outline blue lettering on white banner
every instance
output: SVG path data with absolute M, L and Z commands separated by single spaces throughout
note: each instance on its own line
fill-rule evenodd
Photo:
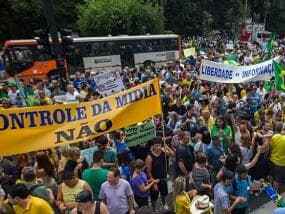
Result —
M 227 65 L 211 61 L 206 60 L 202 60 L 200 71 L 200 79 L 214 82 L 227 83 L 239 83 L 256 81 L 265 80 L 270 80 L 274 73 L 273 60 L 277 60 L 279 58 L 275 58 L 258 64 L 247 66 L 239 66 Z

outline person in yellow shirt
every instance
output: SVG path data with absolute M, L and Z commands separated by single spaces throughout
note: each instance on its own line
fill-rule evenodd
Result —
M 59 206 L 59 207 L 62 212 L 66 212 L 70 211 L 76 207 L 77 205 L 75 198 L 76 200 L 76 195 L 82 191 L 86 190 L 92 192 L 91 188 L 86 181 L 84 181 L 75 176 L 73 171 L 65 169 L 66 170 L 63 170 L 61 174 L 61 178 L 64 182 L 59 185 L 57 199 Z
M 197 191 L 195 190 L 189 191 L 191 192 L 186 192 L 185 189 L 186 179 L 183 177 L 179 177 L 175 179 L 173 191 L 173 198 L 174 206 L 176 213 L 177 214 L 190 214 L 190 207 L 191 201 L 193 198 L 193 197 L 197 195 Z
M 276 191 L 281 183 L 285 183 L 285 122 L 283 125 L 282 131 L 278 134 L 273 135 L 270 142 L 270 148 L 271 154 L 270 158 L 271 164 L 271 176 L 273 177 L 274 183 L 274 189 L 275 187 Z
M 245 94 L 247 94 L 246 89 L 243 89 L 244 90 L 241 90 L 240 94 L 242 99 L 243 98 L 247 95 Z
M 210 111 L 207 109 L 206 109 L 202 111 L 202 116 L 200 118 L 206 126 L 209 129 L 207 130 L 211 130 L 215 124 L 215 120 L 211 115 Z
M 53 101 L 49 97 L 45 95 L 45 91 L 44 90 L 40 90 L 39 93 L 40 104 L 43 105 L 52 105 L 53 103 Z
M 40 198 L 31 196 L 29 195 L 29 191 L 25 185 L 23 184 L 17 184 L 13 185 L 9 194 L 8 193 L 8 198 L 9 202 L 13 205 L 13 209 L 16 214 L 34 214 L 38 213 L 47 214 L 53 214 L 54 212 L 50 205 L 44 200 Z

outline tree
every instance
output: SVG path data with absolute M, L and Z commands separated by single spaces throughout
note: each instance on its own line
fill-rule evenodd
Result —
M 42 0 L 5 0 L 0 2 L 0 22 L 2 23 L 0 26 L 0 41 L 4 41 L 8 39 L 14 39 L 33 38 L 34 34 L 33 31 L 40 28 L 45 28 L 47 27 L 45 18 L 42 6 Z M 83 2 L 85 0 L 62 0 L 60 1 L 53 1 L 54 5 L 55 14 L 58 28 L 68 28 L 75 29 L 75 24 L 77 17 L 76 9 L 75 5 Z
M 78 17 L 77 25 L 82 35 L 105 35 L 112 34 L 110 35 L 127 34 L 140 34 L 151 33 L 153 34 L 162 33 L 164 28 L 164 19 L 162 9 L 158 6 L 148 2 L 144 2 L 136 0 L 91 0 L 77 6 L 79 19 Z
M 202 34 L 202 16 L 197 14 L 199 13 L 196 11 L 200 11 L 203 9 L 197 6 L 195 9 L 192 4 L 193 2 L 190 0 L 168 0 L 165 6 L 164 13 L 166 20 L 166 27 L 168 30 L 172 30 L 176 33 L 184 35 Z M 195 10 L 196 12 L 193 11 Z

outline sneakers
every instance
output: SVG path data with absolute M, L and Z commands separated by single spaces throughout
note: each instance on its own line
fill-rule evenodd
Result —
M 170 210 L 169 209 L 169 207 L 167 203 L 163 206 L 163 210 L 166 211 Z

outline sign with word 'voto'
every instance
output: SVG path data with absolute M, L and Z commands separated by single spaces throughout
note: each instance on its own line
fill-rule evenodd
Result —
M 0 156 L 10 155 L 40 150 L 88 140 L 114 130 L 129 126 L 138 122 L 143 121 L 156 114 L 161 114 L 161 107 L 159 86 L 158 79 L 154 79 L 138 86 L 108 97 L 99 100 L 75 104 L 29 107 L 25 108 L 3 109 L 0 110 Z

